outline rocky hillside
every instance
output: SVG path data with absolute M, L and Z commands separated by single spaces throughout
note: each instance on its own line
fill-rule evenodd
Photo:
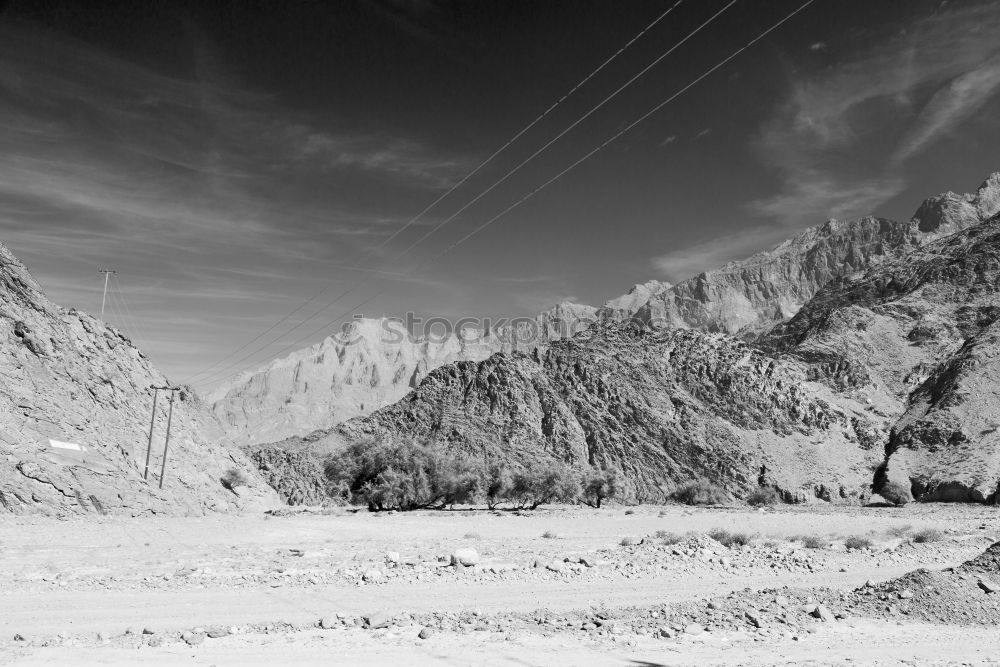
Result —
M 1000 209 L 1000 174 L 994 174 L 972 194 L 947 193 L 924 201 L 910 222 L 903 223 L 869 217 L 849 222 L 832 221 L 810 228 L 774 249 L 672 285 L 655 280 L 640 284 L 598 309 L 577 304 L 561 304 L 527 322 L 465 337 L 455 334 L 436 342 L 411 338 L 402 331 L 402 325 L 385 320 L 362 320 L 354 324 L 360 343 L 348 346 L 333 338 L 238 377 L 216 390 L 209 399 L 231 438 L 243 444 L 266 443 L 330 427 L 351 418 L 364 415 L 400 399 L 433 369 L 448 362 L 481 360 L 496 352 L 520 351 L 529 353 L 585 328 L 590 322 L 636 320 L 646 325 L 737 334 L 749 340 L 762 331 L 793 316 L 827 281 L 856 273 L 888 258 L 903 255 L 927 242 L 978 223 Z M 389 329 L 397 331 L 389 337 L 381 334 Z
M 174 410 L 168 465 L 163 490 L 158 488 L 166 420 L 167 400 L 159 400 L 149 483 L 142 478 L 152 406 L 151 386 L 169 382 L 123 334 L 84 312 L 62 309 L 49 301 L 21 263 L 0 244 L 0 511 L 19 513 L 170 513 L 193 514 L 275 504 L 277 497 L 263 481 L 252 463 L 238 450 L 218 444 L 223 432 L 210 413 L 189 392 L 180 392 Z M 246 482 L 227 490 L 219 480 L 232 469 Z
M 673 330 L 654 334 L 630 324 L 599 325 L 571 340 L 558 341 L 535 356 L 497 354 L 482 362 L 460 362 L 434 370 L 415 391 L 397 403 L 364 418 L 348 421 L 317 442 L 316 450 L 335 450 L 338 442 L 362 439 L 402 438 L 443 444 L 483 462 L 505 461 L 515 468 L 561 458 L 577 466 L 610 464 L 621 469 L 629 481 L 629 498 L 662 501 L 677 485 L 698 478 L 713 479 L 739 496 L 762 483 L 779 489 L 788 497 L 856 498 L 864 492 L 882 453 L 880 442 L 885 423 L 858 402 L 838 399 L 823 385 L 806 381 L 798 364 L 776 361 L 725 335 Z
M 890 260 L 857 276 L 826 285 L 796 316 L 760 341 L 766 349 L 809 363 L 810 376 L 871 406 L 894 421 L 885 446 L 885 460 L 875 482 L 881 490 L 891 481 L 918 499 L 986 501 L 996 499 L 1000 476 L 1000 345 L 1000 214 L 983 223 L 924 246 L 899 259 Z
M 729 275 L 750 276 L 752 266 L 769 266 L 768 286 L 796 285 L 817 291 L 789 321 L 746 343 L 729 334 L 693 331 L 681 326 L 653 329 L 637 321 L 598 324 L 584 333 L 526 355 L 495 355 L 483 361 L 451 364 L 434 371 L 400 402 L 314 437 L 309 451 L 321 455 L 354 440 L 390 438 L 437 442 L 485 461 L 503 460 L 517 466 L 559 458 L 578 465 L 611 463 L 624 471 L 634 498 L 659 499 L 679 482 L 707 477 L 739 495 L 760 484 L 779 488 L 786 497 L 860 498 L 874 481 L 887 498 L 994 501 L 1000 481 L 1000 400 L 997 396 L 1000 305 L 1000 216 L 983 219 L 1000 204 L 995 175 L 973 196 L 944 195 L 927 201 L 907 225 L 869 219 L 846 225 L 828 224 L 743 264 Z M 779 281 L 772 272 L 779 266 L 798 281 Z M 702 298 L 702 314 L 718 301 Z M 858 271 L 832 269 L 837 260 Z M 758 316 L 757 325 L 782 313 Z
M 434 369 L 450 362 L 484 359 L 496 352 L 528 351 L 586 328 L 595 318 L 595 309 L 581 304 L 562 303 L 530 320 L 502 326 L 485 332 L 473 327 L 437 336 L 417 337 L 408 332 L 403 322 L 387 318 L 354 320 L 345 332 L 240 376 L 216 390 L 209 399 L 215 413 L 234 441 L 246 445 L 271 442 L 328 427 L 357 416 L 364 415 L 399 400 Z
M 871 217 L 849 222 L 831 220 L 820 226 L 810 228 L 773 249 L 694 277 L 655 293 L 633 312 L 638 320 L 660 326 L 716 331 L 751 336 L 793 316 L 822 287 L 835 278 L 854 274 L 891 257 L 901 256 L 926 243 L 982 222 L 1000 210 L 1000 173 L 994 173 L 972 194 L 946 193 L 926 200 L 907 223 Z

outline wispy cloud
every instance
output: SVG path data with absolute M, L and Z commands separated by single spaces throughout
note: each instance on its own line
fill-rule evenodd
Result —
M 1000 9 L 994 3 L 946 9 L 899 29 L 897 25 L 878 34 L 868 33 L 865 37 L 873 46 L 854 51 L 843 62 L 814 74 L 799 74 L 791 81 L 790 92 L 761 131 L 756 145 L 763 162 L 777 170 L 783 180 L 780 193 L 751 203 L 750 210 L 780 224 L 802 226 L 830 216 L 851 216 L 865 213 L 899 193 L 907 184 L 898 167 L 971 115 L 1000 90 L 1000 40 Z
M 769 226 L 760 226 L 747 229 L 735 234 L 731 234 L 722 239 L 709 241 L 677 249 L 655 258 L 652 263 L 654 268 L 669 281 L 676 282 L 690 278 L 704 271 L 718 268 L 735 259 L 742 259 L 750 256 L 763 248 L 770 247 L 781 241 L 787 234 L 786 230 Z
M 58 301 L 93 309 L 94 293 L 79 277 L 96 274 L 96 267 L 112 263 L 126 281 L 137 317 L 194 344 L 200 328 L 169 327 L 161 313 L 202 313 L 224 322 L 240 311 L 239 303 L 253 300 L 265 321 L 287 311 L 289 294 L 313 293 L 329 280 L 399 281 L 393 267 L 367 266 L 365 272 L 339 270 L 335 264 L 355 262 L 465 172 L 473 160 L 408 137 L 394 135 L 376 126 L 352 126 L 285 108 L 276 98 L 243 87 L 214 57 L 211 45 L 196 35 L 191 45 L 195 74 L 188 78 L 168 77 L 78 41 L 24 24 L 0 23 L 0 238 L 22 256 Z M 156 359 L 177 350 L 160 334 L 149 351 Z M 222 348 L 245 333 L 238 327 L 208 345 Z M 199 344 L 200 355 L 219 354 Z

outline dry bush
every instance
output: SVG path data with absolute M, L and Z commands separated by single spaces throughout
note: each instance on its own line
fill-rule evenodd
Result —
M 888 502 L 898 506 L 904 505 L 913 500 L 910 489 L 902 484 L 896 482 L 886 481 L 877 492 L 882 497 Z
M 760 487 L 749 494 L 746 499 L 747 504 L 753 506 L 774 505 L 782 502 L 782 498 L 778 491 L 773 488 L 767 487 Z
M 729 499 L 727 492 L 716 484 L 703 480 L 698 480 L 687 483 L 676 489 L 670 496 L 672 500 L 689 505 L 719 505 L 727 503 Z
M 744 546 L 751 543 L 753 538 L 749 533 L 731 533 L 723 529 L 714 529 L 708 533 L 709 537 L 727 547 L 738 546 Z
M 679 534 L 664 530 L 658 530 L 655 534 L 656 538 L 661 540 L 661 544 L 668 546 L 680 543 L 684 538 Z
M 550 530 L 546 530 L 542 535 L 542 538 L 549 539 L 558 539 L 559 535 L 555 532 Z
M 911 532 L 913 528 L 911 524 L 903 524 L 905 525 L 890 527 L 886 532 L 889 536 L 900 538 L 905 537 Z
M 235 491 L 235 487 L 249 485 L 250 481 L 248 477 L 243 472 L 236 468 L 229 468 L 220 479 L 220 482 L 225 489 Z
M 600 508 L 603 500 L 613 497 L 619 493 L 621 485 L 622 475 L 616 468 L 605 466 L 601 468 L 593 468 L 584 473 L 581 482 L 581 500 L 591 507 Z
M 634 538 L 630 537 L 626 537 L 621 540 L 619 544 L 624 547 L 633 546 L 637 545 L 639 541 Z
M 815 535 L 798 536 L 796 539 L 802 543 L 804 548 L 811 549 L 822 549 L 826 547 L 829 541 Z
M 847 549 L 856 549 L 858 550 L 873 547 L 872 539 L 862 536 L 855 535 L 845 538 L 844 545 Z
M 913 536 L 912 541 L 918 543 L 927 543 L 939 541 L 944 538 L 944 534 L 941 530 L 933 528 L 926 528 L 919 531 Z

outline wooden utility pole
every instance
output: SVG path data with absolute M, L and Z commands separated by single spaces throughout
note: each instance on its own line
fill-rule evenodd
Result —
M 161 466 L 161 473 L 159 481 L 159 488 L 163 489 L 163 483 L 166 467 L 172 420 L 173 407 L 176 393 L 182 387 L 162 386 L 154 386 L 149 387 L 154 390 L 153 408 L 150 426 L 146 459 L 144 473 L 144 480 L 148 479 L 148 472 L 150 460 L 155 420 L 155 415 L 158 393 L 159 390 L 170 391 L 170 395 L 168 415 L 164 448 Z
M 155 420 L 155 414 L 158 396 L 158 391 L 162 388 L 154 386 L 149 387 L 154 390 L 154 396 L 150 426 L 149 431 L 147 451 L 143 476 L 144 480 L 147 480 L 149 468 Z
M 176 393 L 181 387 L 168 387 L 171 393 L 169 405 L 167 427 L 162 461 L 161 470 L 161 474 L 159 482 L 159 488 L 162 489 L 163 485 L 166 467 L 172 417 L 173 407 Z
M 100 269 L 99 272 L 104 274 L 105 279 L 104 282 L 104 288 L 102 298 L 101 314 L 102 320 L 104 317 L 105 306 L 108 284 L 109 276 L 118 273 L 114 270 Z

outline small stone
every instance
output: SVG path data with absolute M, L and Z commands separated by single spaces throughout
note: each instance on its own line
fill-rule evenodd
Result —
M 431 637 L 435 632 L 434 628 L 428 626 L 424 626 L 418 634 L 418 638 L 423 639 L 427 639 Z
M 24 642 L 28 641 L 25 635 L 24 635 L 20 633 L 15 633 L 12 640 L 20 642 Z
M 549 563 L 545 566 L 547 570 L 555 572 L 561 572 L 565 569 L 563 563 L 556 561 L 554 561 Z
M 670 628 L 666 627 L 662 627 L 658 629 L 658 635 L 663 638 L 668 638 L 666 639 L 672 638 L 676 636 L 676 632 Z
M 200 633 L 185 633 L 188 637 L 184 637 L 184 641 L 189 645 L 195 646 L 203 643 L 207 635 Z
M 684 626 L 684 633 L 690 635 L 699 635 L 703 633 L 705 629 L 702 625 L 696 623 L 692 623 Z
M 478 552 L 473 548 L 461 548 L 456 550 L 451 554 L 450 561 L 452 565 L 459 563 L 465 566 L 473 566 L 479 563 L 480 558 Z
M 909 599 L 913 597 L 913 593 L 910 589 L 906 589 L 898 593 L 899 599 Z
M 147 635 L 152 635 L 156 634 L 155 630 L 152 629 L 148 627 L 144 627 L 142 631 L 142 634 Z
M 383 575 L 382 575 L 381 571 L 375 568 L 370 568 L 363 573 L 362 578 L 365 582 L 372 583 L 376 583 L 382 580 Z
M 163 643 L 163 638 L 159 636 L 151 636 L 147 644 L 147 645 L 151 647 L 160 647 Z
M 208 630 L 207 635 L 210 638 L 221 638 L 230 635 L 228 628 L 219 627 L 215 627 Z
M 747 612 L 746 615 L 747 619 L 750 623 L 752 625 L 757 628 L 764 628 L 764 623 L 760 616 L 752 612 Z
M 816 605 L 810 613 L 814 617 L 826 622 L 834 621 L 834 617 L 831 611 L 823 605 Z
M 779 595 L 775 597 L 775 604 L 782 606 L 787 606 L 791 603 L 787 597 Z
M 386 562 L 396 564 L 400 562 L 400 554 L 397 552 L 387 552 L 385 555 Z
M 377 612 L 363 617 L 365 624 L 371 629 L 377 629 L 389 627 L 391 623 L 391 617 L 387 614 L 383 612 Z
M 980 579 L 978 582 L 978 586 L 987 593 L 995 593 L 1000 592 L 1000 587 L 994 582 L 990 580 L 986 579 Z
M 335 617 L 330 617 L 328 616 L 321 619 L 319 625 L 320 629 L 332 629 L 341 625 L 341 620 Z

